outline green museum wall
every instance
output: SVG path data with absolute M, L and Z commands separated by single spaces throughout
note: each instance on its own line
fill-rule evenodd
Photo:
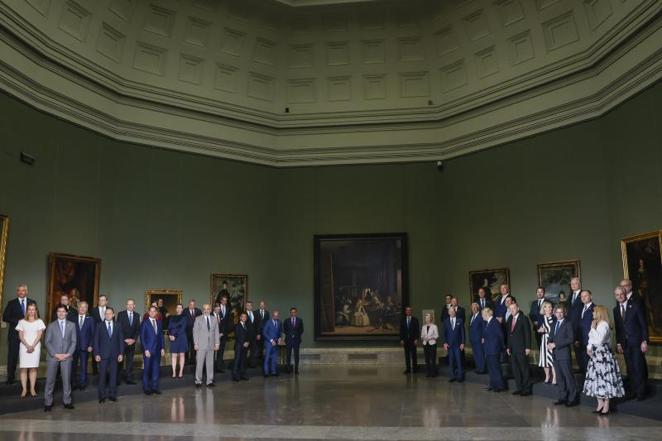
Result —
M 296 303 L 307 325 L 305 345 L 313 346 L 313 235 L 337 233 L 408 232 L 411 303 L 419 315 L 422 308 L 440 308 L 444 293 L 455 293 L 466 303 L 469 269 L 509 266 L 514 295 L 529 300 L 537 284 L 536 263 L 579 257 L 584 285 L 593 290 L 597 302 L 612 305 L 611 288 L 622 276 L 619 240 L 625 236 L 662 228 L 662 131 L 659 120 L 662 85 L 656 85 L 601 118 L 448 161 L 442 174 L 430 163 L 276 169 L 146 147 L 112 140 L 45 115 L 1 93 L 0 212 L 11 217 L 4 302 L 12 298 L 18 282 L 28 282 L 31 296 L 41 303 L 45 300 L 48 252 L 56 251 L 102 258 L 101 292 L 110 294 L 112 305 L 123 304 L 127 297 L 136 297 L 140 306 L 146 288 L 182 288 L 185 298 L 208 299 L 210 272 L 248 273 L 250 298 L 263 299 L 284 310 Z M 32 168 L 18 162 L 21 150 L 38 158 Z M 0 365 L 5 361 L 4 330 L 0 346 Z

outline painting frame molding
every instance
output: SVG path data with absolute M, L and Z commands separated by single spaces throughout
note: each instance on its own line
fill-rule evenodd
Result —
M 314 341 L 328 342 L 349 341 L 369 343 L 392 341 L 399 341 L 399 335 L 374 335 L 370 336 L 360 335 L 323 335 L 321 329 L 321 303 L 320 250 L 321 241 L 326 240 L 374 239 L 378 238 L 399 239 L 401 242 L 401 249 L 400 253 L 401 263 L 401 282 L 402 296 L 399 315 L 401 315 L 405 306 L 409 304 L 410 299 L 409 294 L 409 263 L 408 234 L 405 232 L 395 232 L 391 233 L 361 233 L 339 234 L 314 234 L 313 239 L 314 269 Z
M 473 296 L 477 295 L 478 288 L 475 289 L 476 293 L 474 291 L 473 276 L 477 274 L 492 272 L 492 273 L 501 272 L 505 273 L 505 281 L 504 283 L 508 284 L 510 290 L 512 291 L 510 272 L 510 267 L 499 267 L 497 268 L 490 268 L 475 270 L 468 270 L 469 288 L 469 305 L 474 302 L 475 297 Z M 494 300 L 495 296 L 491 291 L 489 300 Z
M 84 263 L 93 264 L 95 268 L 93 292 L 92 293 L 92 302 L 88 301 L 90 308 L 98 303 L 100 282 L 101 266 L 101 259 L 94 257 L 75 255 L 66 253 L 50 252 L 48 255 L 48 289 L 46 303 L 47 311 L 41 311 L 41 316 L 46 317 L 50 320 L 51 312 L 54 306 L 54 301 L 53 297 L 55 293 L 55 273 L 58 260 L 63 259 L 80 263 Z
M 624 279 L 632 280 L 630 277 L 628 253 L 627 248 L 628 244 L 639 241 L 657 238 L 660 261 L 660 265 L 662 268 L 662 230 L 655 230 L 653 231 L 634 235 L 623 238 L 620 242 L 621 248 L 621 256 L 623 268 L 623 273 Z M 649 343 L 662 344 L 662 335 L 654 335 L 651 331 L 655 329 L 649 323 Z M 633 290 L 636 288 L 633 282 Z M 650 320 L 647 316 L 647 322 Z
M 543 281 L 543 271 L 556 268 L 563 268 L 571 266 L 577 271 L 573 271 L 573 277 L 579 277 L 581 282 L 581 261 L 578 257 L 573 259 L 559 260 L 554 261 L 550 261 L 538 263 L 536 267 L 538 276 L 538 286 L 542 286 L 545 290 L 545 298 L 549 300 L 547 287 L 544 286 Z M 558 303 L 559 299 L 553 300 Z
M 10 219 L 8 215 L 0 214 L 0 312 L 4 311 L 3 310 L 3 306 L 4 282 L 6 263 L 7 259 L 6 260 L 8 241 L 8 235 L 9 231 Z
M 144 297 L 144 302 L 145 306 L 144 313 L 147 313 L 151 305 L 151 296 L 160 296 L 164 297 L 171 296 L 176 296 L 176 304 L 179 304 L 183 302 L 183 289 L 161 288 L 150 288 L 145 290 Z

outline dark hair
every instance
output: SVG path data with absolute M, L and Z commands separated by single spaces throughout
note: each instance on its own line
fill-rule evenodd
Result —
M 290 312 L 294 310 L 294 311 L 298 311 L 297 307 L 293 306 L 290 308 Z
M 156 312 L 157 310 L 158 309 L 154 306 L 150 306 L 148 310 L 151 311 L 153 308 Z
M 556 305 L 555 310 L 561 309 L 564 313 L 564 315 L 567 311 L 567 307 L 563 304 L 560 303 Z
M 517 301 L 515 297 L 510 295 L 508 295 L 507 298 L 510 298 L 512 303 L 517 303 Z
M 538 286 L 537 289 L 541 289 L 544 293 L 545 292 L 545 288 L 542 286 Z
M 60 311 L 58 310 L 62 309 L 66 311 L 66 306 L 62 304 L 58 304 L 56 308 L 56 311 Z M 27 307 L 26 305 L 26 309 L 27 311 Z
M 177 302 L 176 307 L 178 306 L 182 306 L 182 308 L 184 308 L 182 303 L 178 303 Z
M 110 310 L 111 311 L 114 313 L 115 312 L 114 309 L 115 308 L 113 308 L 109 306 L 109 307 L 106 308 L 106 311 Z

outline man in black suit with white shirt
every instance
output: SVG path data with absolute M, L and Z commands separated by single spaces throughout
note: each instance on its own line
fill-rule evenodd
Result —
M 9 301 L 6 306 L 3 313 L 2 320 L 8 324 L 8 347 L 7 370 L 7 384 L 12 384 L 15 380 L 15 373 L 18 362 L 20 342 L 18 331 L 15 329 L 19 321 L 24 318 L 28 305 L 35 303 L 34 300 L 28 298 L 28 288 L 26 284 L 20 284 L 17 288 L 17 297 Z
M 416 353 L 418 341 L 420 337 L 421 328 L 416 317 L 413 317 L 411 307 L 407 306 L 405 309 L 405 313 L 401 320 L 400 327 L 400 343 L 404 348 L 406 367 L 404 374 L 408 374 L 417 371 L 417 353 Z
M 118 326 L 121 330 L 124 341 L 123 367 L 122 371 L 117 379 L 124 379 L 127 384 L 137 384 L 133 378 L 133 367 L 136 348 L 140 333 L 140 315 L 135 310 L 135 301 L 132 299 L 128 299 L 126 305 L 126 309 L 119 312 L 116 319 Z

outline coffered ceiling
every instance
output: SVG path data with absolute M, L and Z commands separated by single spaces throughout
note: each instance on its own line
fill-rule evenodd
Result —
M 241 0 L 0 0 L 0 87 L 40 109 L 115 138 L 162 147 L 278 166 L 432 160 L 456 156 L 600 115 L 662 77 L 661 0 L 409 0 L 405 1 Z

